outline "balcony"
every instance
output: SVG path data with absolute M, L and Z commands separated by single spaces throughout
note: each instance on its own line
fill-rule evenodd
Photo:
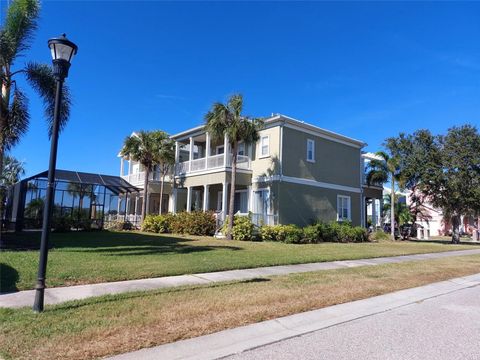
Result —
M 232 156 L 230 155 L 227 160 L 227 164 L 225 164 L 225 158 L 224 154 L 217 155 L 195 159 L 191 161 L 186 161 L 176 164 L 176 175 L 182 175 L 195 173 L 209 170 L 220 169 L 231 166 L 231 160 Z M 251 161 L 249 157 L 242 155 L 237 155 L 237 169 L 251 170 Z
M 121 176 L 122 178 L 134 186 L 141 187 L 143 188 L 145 177 L 145 173 L 146 172 L 142 171 L 140 172 Z M 161 180 L 161 176 L 159 172 L 151 172 L 149 177 L 149 181 L 159 181 Z M 168 175 L 165 177 L 165 181 L 170 181 L 170 176 Z

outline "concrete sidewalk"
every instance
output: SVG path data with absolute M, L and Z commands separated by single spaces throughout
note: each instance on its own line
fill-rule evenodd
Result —
M 480 273 L 475 275 L 439 282 L 420 287 L 395 292 L 362 300 L 332 306 L 321 309 L 288 316 L 262 322 L 177 342 L 144 349 L 107 358 L 111 360 L 132 360 L 136 359 L 149 360 L 159 359 L 166 360 L 210 360 L 223 358 L 250 350 L 324 329 L 374 315 L 405 307 L 412 304 L 444 295 L 451 294 L 464 289 L 478 287 L 480 283 Z M 356 336 L 369 336 L 367 333 Z M 258 358 L 277 358 L 274 356 Z
M 336 269 L 349 267 L 372 266 L 383 264 L 422 260 L 428 260 L 456 256 L 480 254 L 480 249 L 464 250 L 401 256 L 354 260 L 313 263 L 293 265 L 275 266 L 236 270 L 154 278 L 84 285 L 45 289 L 45 305 L 56 304 L 72 300 L 77 300 L 104 295 L 182 286 L 187 285 L 198 285 L 229 281 L 238 281 L 279 275 Z M 28 306 L 32 306 L 34 298 L 34 289 L 6 294 L 0 294 L 0 307 L 17 308 Z

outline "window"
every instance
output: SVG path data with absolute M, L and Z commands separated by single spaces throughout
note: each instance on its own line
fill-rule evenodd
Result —
M 219 155 L 224 153 L 224 145 L 220 145 L 216 147 L 216 155 Z
M 238 149 L 237 154 L 243 156 L 245 155 L 245 142 L 244 144 L 243 142 L 238 144 Z
M 308 139 L 307 140 L 307 161 L 311 162 L 315 162 L 315 144 L 314 140 Z
M 260 147 L 261 145 L 260 152 L 260 156 L 263 157 L 269 156 L 269 137 L 267 134 L 266 136 L 262 136 L 261 138 Z
M 350 221 L 351 219 L 351 198 L 348 196 L 338 195 L 337 198 L 337 220 L 340 221 Z

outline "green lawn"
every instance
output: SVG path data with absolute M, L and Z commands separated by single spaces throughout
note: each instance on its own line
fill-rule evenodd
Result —
M 276 265 L 378 257 L 466 249 L 474 249 L 474 245 L 451 245 L 443 243 L 395 242 L 388 242 L 353 244 L 343 244 L 329 243 L 309 245 L 296 245 L 268 242 L 249 242 L 229 241 L 203 237 L 187 237 L 126 232 L 106 232 L 101 232 L 53 234 L 51 240 L 53 247 L 49 253 L 47 275 L 47 283 L 48 287 L 144 278 L 193 273 Z M 8 251 L 0 252 L 0 291 L 6 291 L 30 289 L 34 287 L 38 263 L 38 251 Z M 22 235 L 26 241 L 39 242 L 39 233 Z

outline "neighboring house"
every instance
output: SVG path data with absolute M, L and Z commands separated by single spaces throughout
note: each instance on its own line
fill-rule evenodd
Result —
M 412 191 L 408 190 L 404 192 L 397 192 L 396 194 L 400 201 L 406 203 L 412 214 L 416 213 L 415 223 L 425 230 L 426 236 L 442 236 L 451 234 L 451 224 L 449 218 L 445 217 L 442 210 L 433 206 L 430 201 L 424 199 L 420 205 L 415 205 L 412 199 Z M 474 216 L 466 215 L 462 215 L 461 218 L 460 232 L 471 235 L 474 229 L 477 228 L 477 220 Z M 390 196 L 391 189 L 386 187 L 384 189 L 384 196 Z M 390 216 L 388 212 L 383 220 L 387 223 L 390 223 Z
M 254 222 L 258 224 L 296 224 L 302 226 L 317 221 L 350 221 L 355 225 L 366 225 L 366 203 L 371 199 L 382 200 L 382 186 L 367 186 L 364 179 L 365 155 L 361 152 L 366 143 L 306 123 L 278 113 L 265 120 L 265 126 L 260 132 L 260 140 L 254 145 L 239 145 L 235 197 L 235 212 L 243 214 L 251 213 Z M 222 220 L 227 212 L 231 178 L 231 154 L 227 139 L 216 143 L 205 130 L 204 126 L 199 126 L 172 136 L 176 143 L 176 156 L 175 173 L 170 176 L 165 187 L 163 210 L 172 212 L 187 211 L 215 211 Z M 141 165 L 121 158 L 121 176 L 134 186 L 143 187 L 143 170 Z M 159 173 L 154 171 L 151 177 L 148 213 L 159 213 Z M 128 214 L 139 214 L 143 199 L 141 194 L 123 198 Z

